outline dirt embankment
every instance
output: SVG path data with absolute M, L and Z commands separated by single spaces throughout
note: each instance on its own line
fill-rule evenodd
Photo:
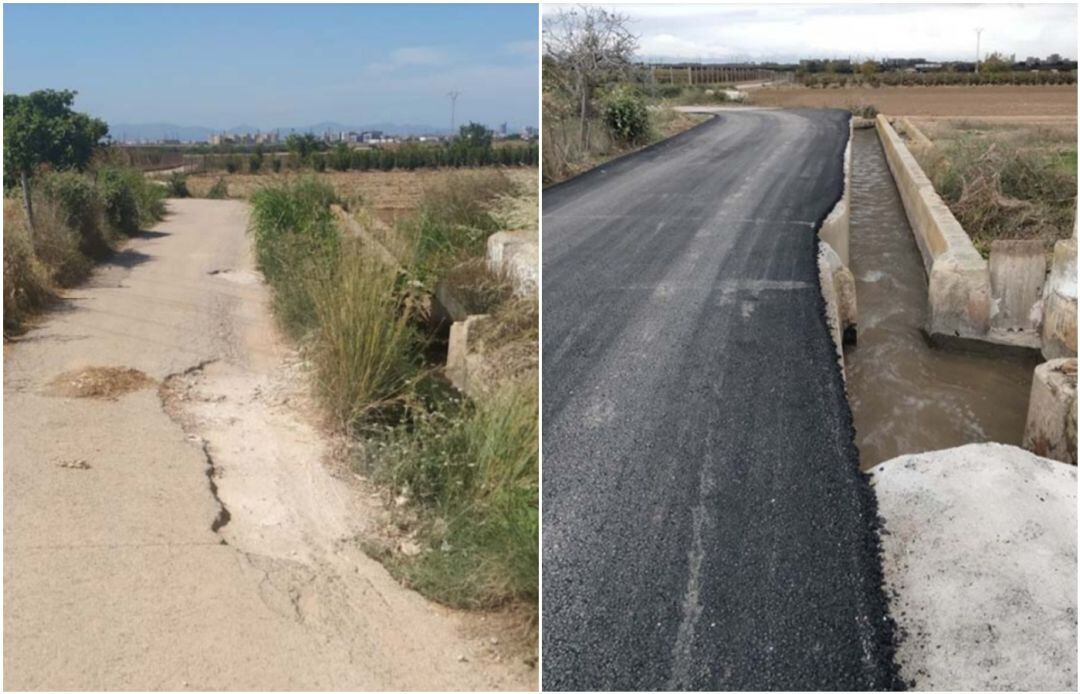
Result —
M 863 105 L 873 105 L 879 112 L 891 115 L 944 116 L 1015 116 L 1020 115 L 1073 116 L 1077 114 L 1077 86 L 1006 86 L 866 87 L 815 89 L 800 87 L 787 87 L 757 90 L 752 93 L 752 104 L 760 106 L 837 108 L 847 108 Z

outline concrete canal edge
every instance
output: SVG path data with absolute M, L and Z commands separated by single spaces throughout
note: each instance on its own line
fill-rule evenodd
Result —
M 908 149 L 884 115 L 879 114 L 876 121 L 877 129 L 888 163 L 917 242 L 929 280 L 928 322 L 925 330 L 932 336 L 985 339 L 990 330 L 991 308 L 991 295 L 989 267 Z
M 852 164 L 852 135 L 855 121 L 849 118 L 848 125 L 849 132 L 843 158 L 844 182 L 841 197 L 822 223 L 818 233 L 819 242 L 818 265 L 821 290 L 825 304 L 828 327 L 835 346 L 842 373 L 847 379 L 844 366 L 843 345 L 846 341 L 853 341 L 857 324 L 857 306 L 854 276 L 849 268 L 850 208 Z

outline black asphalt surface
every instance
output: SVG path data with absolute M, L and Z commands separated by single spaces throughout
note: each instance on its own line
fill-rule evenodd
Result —
M 892 630 L 881 585 L 875 497 L 861 473 L 840 369 L 825 323 L 816 265 L 816 228 L 841 195 L 848 114 L 839 110 L 730 111 L 676 138 L 545 191 L 543 201 L 543 687 L 556 690 L 723 689 L 877 689 L 898 687 L 892 655 Z

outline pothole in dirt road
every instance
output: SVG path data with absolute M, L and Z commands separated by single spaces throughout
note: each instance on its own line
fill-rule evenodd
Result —
M 237 284 L 246 285 L 254 285 L 261 283 L 261 278 L 258 273 L 247 270 L 221 269 L 217 269 L 207 272 L 210 276 Z
M 117 400 L 122 395 L 153 386 L 156 382 L 144 373 L 136 369 L 120 367 L 86 367 L 81 369 L 64 372 L 51 381 L 47 389 L 50 394 L 65 397 Z

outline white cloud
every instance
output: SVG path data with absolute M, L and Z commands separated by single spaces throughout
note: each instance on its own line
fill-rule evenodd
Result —
M 421 46 L 405 47 L 394 50 L 391 54 L 391 63 L 399 66 L 428 65 L 436 65 L 444 63 L 449 59 L 445 51 L 435 47 Z
M 502 45 L 502 52 L 510 55 L 537 56 L 539 49 L 539 44 L 537 40 L 533 39 L 524 40 L 509 42 Z
M 945 5 L 911 4 L 782 5 L 757 3 L 738 5 L 640 4 L 607 6 L 631 17 L 631 30 L 640 37 L 640 57 L 695 60 L 768 59 L 791 60 L 804 57 L 922 57 L 929 59 L 972 59 L 975 51 L 975 27 L 983 27 L 981 50 L 1014 53 L 1020 58 L 1058 53 L 1075 59 L 1077 40 L 1077 8 L 1075 4 L 1041 5 Z M 548 18 L 561 7 L 544 4 L 543 15 Z

